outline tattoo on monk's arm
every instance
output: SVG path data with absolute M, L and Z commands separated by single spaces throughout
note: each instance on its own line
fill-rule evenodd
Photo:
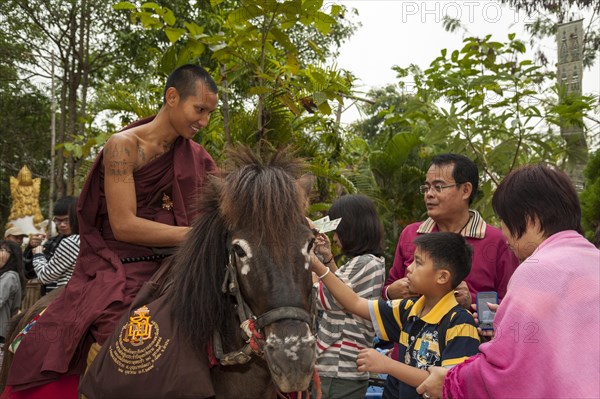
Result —
M 111 161 L 107 163 L 106 171 L 105 172 L 107 177 L 113 178 L 113 181 L 117 183 L 119 182 L 130 183 L 134 181 L 132 176 L 133 164 L 132 162 L 120 161 Z
M 137 143 L 137 149 L 139 158 L 143 163 L 146 159 L 145 152 L 143 148 L 141 147 L 139 143 Z

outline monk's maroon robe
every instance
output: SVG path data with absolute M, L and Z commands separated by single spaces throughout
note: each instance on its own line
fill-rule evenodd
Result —
M 126 258 L 153 255 L 152 249 L 115 240 L 110 226 L 104 191 L 103 153 L 99 153 L 80 196 L 78 204 L 78 216 L 81 241 L 80 252 L 74 272 L 63 294 L 55 300 L 24 338 L 15 354 L 8 381 L 14 391 L 30 388 L 56 380 L 62 375 L 81 374 L 85 370 L 87 353 L 92 342 L 102 343 L 113 333 L 119 319 L 128 308 L 142 284 L 150 278 L 159 267 L 159 261 L 146 261 L 122 264 L 121 259 Z M 208 173 L 216 169 L 215 162 L 202 146 L 192 141 L 179 137 L 172 149 L 134 173 L 134 177 L 137 200 L 137 216 L 170 225 L 189 226 L 194 218 L 200 189 L 203 185 Z M 172 208 L 168 209 L 169 201 L 164 195 L 172 200 Z

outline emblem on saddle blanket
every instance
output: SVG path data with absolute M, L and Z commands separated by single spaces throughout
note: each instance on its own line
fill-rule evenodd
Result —
M 150 310 L 147 306 L 142 306 L 134 311 L 129 318 L 129 322 L 122 327 L 118 338 L 109 348 L 110 357 L 117 366 L 117 370 L 122 373 L 128 375 L 133 375 L 146 373 L 154 368 L 155 363 L 161 356 L 169 345 L 170 339 L 163 339 L 160 335 L 160 328 L 157 322 L 151 319 Z

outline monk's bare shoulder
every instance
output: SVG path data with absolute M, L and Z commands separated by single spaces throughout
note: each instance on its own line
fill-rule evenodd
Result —
M 137 158 L 137 153 L 138 141 L 137 136 L 127 131 L 113 134 L 106 143 L 104 149 L 104 157 L 103 161 L 106 175 L 113 177 L 118 180 L 123 181 L 129 180 L 128 178 L 137 167 L 138 163 Z

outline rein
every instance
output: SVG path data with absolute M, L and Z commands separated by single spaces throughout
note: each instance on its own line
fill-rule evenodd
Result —
M 237 271 L 235 265 L 234 255 L 231 252 L 226 268 L 225 277 L 221 289 L 224 294 L 228 293 L 234 297 L 236 304 L 236 308 L 242 334 L 246 343 L 241 349 L 227 353 L 223 353 L 222 338 L 216 330 L 213 335 L 213 341 L 214 355 L 221 365 L 227 366 L 238 364 L 244 364 L 251 360 L 252 355 L 263 356 L 262 346 L 264 345 L 264 337 L 261 332 L 264 327 L 281 320 L 288 319 L 299 320 L 305 322 L 310 326 L 312 322 L 312 318 L 310 314 L 302 308 L 286 306 L 276 308 L 266 312 L 259 316 L 253 315 L 251 310 L 242 296 L 237 278 Z

